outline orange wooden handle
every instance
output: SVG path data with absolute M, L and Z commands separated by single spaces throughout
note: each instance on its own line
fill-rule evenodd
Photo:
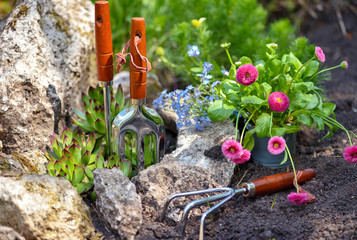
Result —
M 135 48 L 134 41 L 136 36 L 140 36 L 140 41 L 138 44 L 138 50 L 142 56 L 146 57 L 146 43 L 145 22 L 145 18 L 132 18 L 131 25 L 130 51 L 133 58 L 133 61 L 137 66 L 146 68 L 147 66 L 146 61 L 142 60 L 139 54 Z M 130 97 L 133 99 L 146 99 L 146 86 L 147 72 L 136 69 L 134 65 L 130 62 Z
M 261 195 L 270 194 L 272 193 L 281 191 L 293 187 L 294 175 L 295 174 L 291 171 L 292 172 L 287 172 L 273 175 L 250 181 L 254 184 L 255 188 L 255 192 L 254 196 Z M 305 169 L 303 170 L 299 170 L 302 171 L 302 174 L 298 181 L 299 184 L 304 182 L 310 180 L 316 176 L 315 170 L 311 169 Z
M 113 77 L 113 53 L 111 29 L 110 18 L 109 5 L 107 1 L 96 1 L 95 4 L 95 38 L 96 46 L 97 68 L 98 80 L 106 82 L 107 81 L 112 81 Z

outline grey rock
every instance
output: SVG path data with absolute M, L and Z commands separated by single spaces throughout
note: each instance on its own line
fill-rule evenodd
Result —
M 146 221 L 155 221 L 161 213 L 166 202 L 171 195 L 176 193 L 200 190 L 210 188 L 221 187 L 211 176 L 210 172 L 200 167 L 184 165 L 174 162 L 167 164 L 161 163 L 151 166 L 140 172 L 137 176 L 133 177 L 132 181 L 136 186 L 138 193 L 141 197 L 143 205 L 143 215 Z M 194 196 L 182 198 L 178 198 L 173 201 L 165 215 L 172 220 L 177 221 L 181 218 L 182 210 L 174 206 L 182 206 L 190 200 L 194 200 L 198 198 L 205 197 L 201 195 L 199 196 Z
M 134 239 L 134 238 L 141 226 L 142 222 L 142 211 L 141 198 L 136 192 L 135 186 L 120 170 L 113 168 L 115 169 L 96 169 L 94 172 L 94 189 L 97 197 L 96 200 L 96 206 L 99 212 L 107 224 L 118 233 L 121 239 Z
M 95 85 L 94 23 L 94 6 L 90 1 L 84 0 L 23 0 L 19 2 L 8 18 L 2 21 L 0 36 L 0 135 L 4 137 L 2 141 L 4 146 L 3 152 L 7 153 L 14 152 L 23 152 L 41 149 L 49 142 L 48 136 L 53 132 L 59 131 L 65 126 L 71 112 L 71 105 L 78 108 L 81 101 L 81 94 L 90 84 Z
M 9 227 L 4 226 L 0 226 L 0 239 L 3 240 L 25 240 L 25 238 L 23 237 L 17 232 L 13 229 Z
M 235 128 L 230 120 L 225 120 L 225 121 L 214 123 L 210 126 L 207 127 L 202 131 L 197 130 L 193 125 L 183 127 L 179 131 L 177 139 L 177 147 L 175 151 L 168 155 L 165 155 L 162 162 L 166 163 L 175 161 L 181 164 L 192 166 L 198 166 L 209 170 L 216 182 L 222 185 L 228 185 L 232 177 L 235 165 L 232 161 L 226 159 L 221 153 L 220 147 L 225 140 L 235 137 Z M 208 155 L 215 155 L 219 157 L 212 157 Z M 207 154 L 209 152 L 212 154 Z
M 45 164 L 48 162 L 46 158 L 38 152 L 34 152 L 18 153 L 13 153 L 8 155 L 0 152 L 0 176 L 8 175 L 12 175 L 31 174 L 46 174 L 47 170 Z
M 0 177 L 0 225 L 9 226 L 21 234 L 27 239 L 86 239 L 94 233 L 94 228 L 90 218 L 89 209 L 82 200 L 73 186 L 66 179 L 52 177 L 47 175 L 25 175 L 19 178 Z

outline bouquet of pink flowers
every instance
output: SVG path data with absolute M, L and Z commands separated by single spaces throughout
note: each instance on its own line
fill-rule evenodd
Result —
M 289 194 L 288 198 L 292 203 L 300 204 L 315 199 L 297 185 L 297 178 L 292 157 L 283 135 L 300 131 L 302 124 L 323 131 L 327 126 L 329 130 L 325 137 L 331 137 L 338 128 L 346 132 L 350 145 L 344 150 L 344 157 L 347 162 L 357 163 L 357 147 L 352 144 L 351 136 L 357 137 L 354 133 L 346 129 L 336 120 L 334 112 L 336 105 L 325 101 L 321 94 L 322 90 L 317 83 L 321 79 L 322 73 L 337 68 L 348 69 L 348 64 L 346 60 L 334 67 L 320 70 L 321 62 L 325 62 L 325 55 L 320 47 L 316 47 L 314 57 L 303 63 L 291 52 L 280 57 L 276 52 L 277 44 L 272 43 L 267 45 L 266 59 L 253 63 L 251 59 L 245 56 L 234 64 L 228 50 L 230 44 L 225 43 L 221 45 L 226 51 L 231 63 L 231 68 L 227 77 L 217 86 L 218 98 L 207 109 L 208 117 L 213 121 L 221 121 L 228 118 L 235 112 L 237 113 L 237 127 L 239 116 L 245 118 L 245 125 L 241 133 L 240 141 L 236 130 L 236 138 L 228 140 L 222 145 L 222 152 L 229 159 L 238 164 L 244 163 L 250 159 L 251 151 L 255 145 L 253 133 L 259 138 L 264 137 L 270 137 L 266 150 L 275 155 L 285 152 L 285 156 L 281 164 L 283 164 L 290 159 L 295 175 L 295 185 L 298 193 Z

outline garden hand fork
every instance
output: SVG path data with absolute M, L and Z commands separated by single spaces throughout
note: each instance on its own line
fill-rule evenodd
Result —
M 188 217 L 190 210 L 196 207 L 220 200 L 220 202 L 216 204 L 201 216 L 199 239 L 203 240 L 204 234 L 204 224 L 206 217 L 237 194 L 241 194 L 245 197 L 255 196 L 269 194 L 287 189 L 294 186 L 293 181 L 295 181 L 294 172 L 287 172 L 264 177 L 250 181 L 251 182 L 243 183 L 238 189 L 234 190 L 233 188 L 223 187 L 182 193 L 178 193 L 171 196 L 165 204 L 163 211 L 160 217 L 160 221 L 164 219 L 166 211 L 171 201 L 176 198 L 179 197 L 189 196 L 207 193 L 218 192 L 224 192 L 219 194 L 196 200 L 191 202 L 185 206 L 182 218 L 178 225 L 178 229 L 181 237 L 183 238 Z M 298 185 L 315 177 L 316 173 L 313 169 L 304 169 L 304 170 L 299 171 Z
M 121 159 L 125 159 L 125 136 L 129 133 L 136 135 L 137 141 L 138 167 L 138 171 L 145 169 L 145 162 L 144 151 L 145 149 L 144 138 L 149 135 L 154 134 L 154 141 L 156 145 L 156 163 L 160 161 L 160 159 L 164 154 L 164 136 L 165 132 L 164 123 L 159 114 L 154 110 L 145 106 L 146 100 L 146 86 L 147 72 L 150 66 L 146 58 L 146 43 L 145 22 L 145 18 L 132 18 L 131 25 L 130 50 L 130 96 L 132 106 L 120 112 L 115 118 L 113 122 L 113 138 L 115 150 L 119 153 Z

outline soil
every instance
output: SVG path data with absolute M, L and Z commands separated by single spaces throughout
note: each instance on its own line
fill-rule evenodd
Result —
M 287 199 L 287 195 L 295 189 L 292 189 L 269 195 L 251 198 L 237 196 L 222 206 L 213 215 L 211 220 L 207 219 L 205 223 L 205 239 L 357 239 L 357 165 L 346 162 L 343 157 L 343 150 L 348 144 L 348 139 L 343 131 L 338 131 L 333 137 L 319 141 L 324 136 L 325 132 L 317 132 L 310 129 L 306 129 L 298 135 L 297 150 L 295 165 L 297 169 L 312 168 L 316 171 L 316 177 L 301 186 L 316 196 L 316 202 L 303 205 L 293 205 Z M 331 102 L 337 103 L 336 114 L 337 120 L 350 130 L 357 133 L 357 97 L 356 93 L 357 85 L 357 15 L 347 8 L 341 12 L 349 37 L 342 36 L 334 8 L 319 13 L 317 19 L 308 19 L 303 26 L 303 35 L 309 38 L 312 44 L 316 44 L 324 50 L 326 57 L 325 66 L 334 66 L 347 59 L 350 65 L 347 71 L 340 69 L 332 71 L 332 79 L 324 85 Z M 136 239 L 178 239 L 178 235 L 172 222 L 154 222 L 144 217 L 144 223 Z M 249 161 L 241 165 L 238 174 L 242 175 L 246 172 L 243 182 L 269 175 L 286 171 L 286 169 L 268 169 Z M 200 216 L 190 216 L 185 235 L 186 239 L 198 239 Z M 120 239 L 117 235 L 106 230 L 92 207 L 92 217 L 98 231 L 105 235 L 105 239 Z M 357 144 L 356 138 L 353 145 Z

